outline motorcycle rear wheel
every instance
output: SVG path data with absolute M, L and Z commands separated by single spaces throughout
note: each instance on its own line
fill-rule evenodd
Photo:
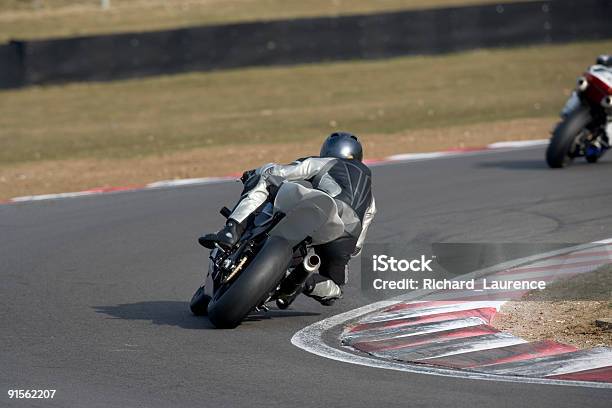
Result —
M 585 129 L 588 124 L 593 120 L 588 106 L 583 106 L 568 115 L 562 122 L 560 122 L 554 130 L 548 147 L 546 153 L 546 161 L 550 168 L 561 168 L 566 167 L 574 160 L 572 149 L 576 140 Z
M 270 237 L 253 260 L 241 274 L 226 288 L 220 288 L 211 300 L 208 306 L 208 318 L 216 328 L 229 329 L 237 327 L 250 311 L 261 304 L 277 286 L 284 275 L 291 259 L 293 251 L 290 243 L 285 239 L 278 237 Z

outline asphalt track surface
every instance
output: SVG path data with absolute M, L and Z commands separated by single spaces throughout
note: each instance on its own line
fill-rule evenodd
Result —
M 358 264 L 342 301 L 333 308 L 324 308 L 307 298 L 298 299 L 291 310 L 270 312 L 231 331 L 213 330 L 206 318 L 191 317 L 187 301 L 199 284 L 208 256 L 194 241 L 199 233 L 216 229 L 222 221 L 216 210 L 222 205 L 232 203 L 241 189 L 237 182 L 155 190 L 0 206 L 0 302 L 1 386 L 0 406 L 89 407 L 256 407 L 261 406 L 356 407 L 610 407 L 612 390 L 458 379 L 384 370 L 342 363 L 312 355 L 293 346 L 289 340 L 296 331 L 320 319 L 364 305 L 368 301 L 360 295 Z M 407 242 L 588 242 L 610 237 L 612 217 L 612 158 L 594 166 L 581 163 L 557 172 L 545 167 L 542 147 L 518 151 L 496 152 L 376 167 L 373 173 L 379 213 L 368 239 L 373 242 L 400 240 Z M 53 400 L 8 400 L 7 389 L 58 389 Z

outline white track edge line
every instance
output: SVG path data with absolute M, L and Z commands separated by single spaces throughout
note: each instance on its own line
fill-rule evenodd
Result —
M 414 364 L 394 362 L 354 354 L 329 346 L 323 342 L 321 334 L 326 331 L 340 324 L 381 307 L 385 307 L 384 301 L 371 305 L 371 309 L 364 310 L 367 306 L 326 319 L 309 326 L 297 332 L 291 339 L 291 343 L 297 347 L 318 356 L 346 363 L 382 369 L 387 369 L 418 374 L 425 374 L 444 377 L 451 377 L 492 381 L 539 384 L 573 386 L 580 386 L 592 388 L 612 388 L 611 384 L 580 381 L 559 380 L 543 378 L 535 378 L 501 375 L 496 375 L 473 372 L 421 366 Z
M 401 154 L 389 156 L 379 161 L 375 161 L 368 166 L 373 167 L 378 167 L 433 160 L 443 158 L 453 158 L 463 156 L 472 156 L 482 154 L 488 154 L 506 151 L 517 150 L 526 150 L 531 148 L 538 147 L 548 142 L 548 138 L 539 140 L 499 142 L 487 145 L 482 150 L 464 151 L 447 151 L 423 153 L 415 153 Z M 10 198 L 6 203 L 21 203 L 33 201 L 39 201 L 54 200 L 68 198 L 103 195 L 140 191 L 152 189 L 161 189 L 185 186 L 203 185 L 230 182 L 238 179 L 237 177 L 225 176 L 219 177 L 210 177 L 172 180 L 163 180 L 146 184 L 142 186 L 123 190 L 111 191 L 103 191 L 96 189 L 73 192 L 58 193 L 22 196 Z
M 474 379 L 490 381 L 552 385 L 608 389 L 612 389 L 612 384 L 587 381 L 577 381 L 490 374 L 458 370 L 422 366 L 415 364 L 390 361 L 360 355 L 329 346 L 323 341 L 323 333 L 333 328 L 364 315 L 399 303 L 396 297 L 395 300 L 387 300 L 377 302 L 333 316 L 312 324 L 296 332 L 290 340 L 293 345 L 303 350 L 319 356 L 337 361 L 369 367 L 420 374 L 467 379 Z M 490 268 L 474 272 L 468 275 L 483 275 L 495 268 L 507 268 L 549 257 L 565 253 L 573 252 L 594 246 L 612 243 L 612 237 L 594 242 L 544 253 L 506 262 Z M 425 294 L 419 290 L 414 298 L 420 298 Z

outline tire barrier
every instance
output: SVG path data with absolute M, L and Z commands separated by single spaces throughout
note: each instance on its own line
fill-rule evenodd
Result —
M 605 0 L 549 0 L 544 1 L 393 12 L 374 14 L 311 18 L 205 26 L 162 31 L 26 41 L 16 41 L 0 46 L 0 88 L 12 88 L 31 85 L 81 81 L 101 81 L 194 71 L 204 71 L 256 66 L 286 65 L 327 61 L 385 58 L 404 55 L 433 54 L 489 47 L 514 46 L 612 38 L 612 2 Z

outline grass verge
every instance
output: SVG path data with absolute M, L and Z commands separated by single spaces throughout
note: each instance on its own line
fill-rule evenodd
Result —
M 0 0 L 0 43 L 13 39 L 27 39 L 155 30 L 176 28 L 197 25 L 321 16 L 335 16 L 349 14 L 382 12 L 404 9 L 413 9 L 450 6 L 461 6 L 473 4 L 499 3 L 494 0 L 296 0 L 176 0 L 110 0 L 110 9 L 102 10 L 100 0 Z M 506 0 L 505 3 L 514 2 L 522 0 Z
M 335 129 L 349 130 L 383 147 L 365 152 L 371 157 L 414 151 L 438 150 L 463 144 L 479 145 L 504 138 L 547 137 L 557 113 L 572 89 L 575 77 L 600 53 L 612 47 L 612 40 L 568 45 L 472 52 L 434 57 L 410 57 L 379 61 L 334 63 L 189 74 L 107 83 L 90 83 L 0 91 L 0 197 L 97 187 L 107 183 L 144 182 L 167 178 L 226 174 L 268 160 L 286 160 L 312 152 L 324 136 Z M 191 157 L 194 165 L 174 166 L 180 157 Z M 122 169 L 123 176 L 108 177 Z M 459 136 L 466 132 L 473 132 L 471 137 Z
M 298 143 L 250 144 L 214 146 L 147 156 L 137 159 L 83 159 L 49 160 L 19 164 L 0 168 L 0 200 L 24 195 L 85 190 L 89 188 L 138 185 L 160 180 L 214 176 L 223 176 L 240 173 L 244 170 L 256 167 L 266 162 L 285 163 L 307 155 L 317 155 L 324 135 Z M 380 158 L 397 153 L 434 151 L 452 148 L 475 147 L 502 140 L 517 140 L 541 138 L 548 133 L 553 118 L 543 118 L 494 122 L 476 125 L 414 130 L 390 134 L 367 134 L 362 137 L 367 158 Z

